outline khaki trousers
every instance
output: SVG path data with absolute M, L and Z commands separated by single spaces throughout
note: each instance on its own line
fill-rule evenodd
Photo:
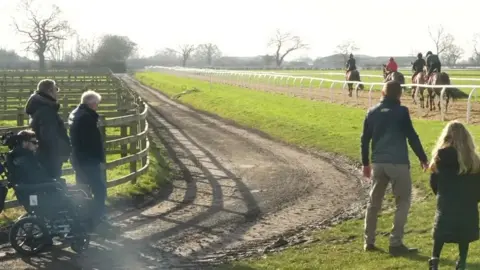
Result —
M 405 164 L 391 164 L 377 163 L 372 165 L 373 173 L 372 177 L 373 185 L 370 194 L 365 217 L 365 225 L 364 230 L 365 244 L 375 244 L 377 222 L 378 214 L 381 209 L 382 204 L 388 183 L 392 183 L 392 191 L 395 198 L 396 210 L 390 236 L 390 246 L 398 246 L 403 244 L 404 228 L 407 221 L 408 213 L 410 208 L 411 202 L 412 185 L 409 165 Z

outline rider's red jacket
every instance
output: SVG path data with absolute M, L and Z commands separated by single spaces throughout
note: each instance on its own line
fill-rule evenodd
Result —
M 389 61 L 386 67 L 388 71 L 395 72 L 399 71 L 398 70 L 398 66 L 396 62 L 394 61 Z

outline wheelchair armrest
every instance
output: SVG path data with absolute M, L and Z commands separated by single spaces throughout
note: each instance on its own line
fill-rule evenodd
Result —
M 31 184 L 18 184 L 14 186 L 15 191 L 23 192 L 32 193 L 49 191 L 58 190 L 62 190 L 62 186 L 58 183 L 53 182 L 51 183 Z

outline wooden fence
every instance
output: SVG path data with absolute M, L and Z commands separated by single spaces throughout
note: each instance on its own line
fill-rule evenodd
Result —
M 28 98 L 34 91 L 39 80 L 46 78 L 55 79 L 61 90 L 58 98 L 61 105 L 59 112 L 63 120 L 67 122 L 69 113 L 78 105 L 82 91 L 89 89 L 94 90 L 102 95 L 102 100 L 98 112 L 100 116 L 99 127 L 103 135 L 106 154 L 119 154 L 120 158 L 107 162 L 106 169 L 110 170 L 125 164 L 130 164 L 129 173 L 116 179 L 107 180 L 107 186 L 112 187 L 129 182 L 136 183 L 137 178 L 147 172 L 149 164 L 148 154 L 149 150 L 149 144 L 147 136 L 148 124 L 146 120 L 148 107 L 137 94 L 129 89 L 118 79 L 110 73 L 64 72 L 47 73 L 11 71 L 0 75 L 0 108 L 4 109 L 0 117 L 0 121 L 15 121 L 17 126 L 0 127 L 0 134 L 9 131 L 16 132 L 28 128 L 28 117 L 24 111 L 24 105 Z M 17 200 L 6 201 L 6 209 L 18 206 Z M 71 167 L 63 169 L 63 176 L 73 175 L 74 171 Z M 119 129 L 119 134 L 109 134 L 108 128 Z

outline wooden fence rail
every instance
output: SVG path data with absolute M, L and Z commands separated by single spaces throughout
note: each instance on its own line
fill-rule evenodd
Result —
M 111 187 L 123 184 L 128 182 L 136 183 L 137 178 L 147 172 L 149 165 L 148 153 L 150 145 L 147 137 L 148 125 L 146 119 L 148 112 L 148 107 L 137 94 L 130 90 L 117 78 L 110 74 L 96 74 L 97 77 L 103 76 L 108 78 L 108 84 L 111 85 L 107 90 L 101 90 L 97 91 L 102 95 L 102 103 L 99 108 L 100 119 L 99 124 L 99 128 L 103 136 L 105 149 L 107 154 L 120 154 L 120 158 L 106 162 L 106 169 L 110 170 L 125 164 L 130 164 L 130 168 L 129 173 L 118 178 L 109 180 L 107 178 L 107 186 Z M 19 107 L 18 95 L 13 94 L 14 101 L 1 104 L 0 98 L 0 107 L 11 108 L 2 113 L 0 120 L 17 120 L 17 126 L 13 127 L 4 127 L 0 128 L 0 134 L 10 131 L 18 132 L 18 131 L 29 128 L 25 122 L 28 118 L 24 113 L 23 105 Z M 78 104 L 80 97 L 82 91 L 72 91 L 77 95 L 74 101 L 77 102 L 72 104 L 73 99 L 66 95 L 60 102 L 62 106 L 59 112 L 65 122 L 69 112 Z M 107 136 L 107 127 L 120 127 L 120 135 Z M 20 206 L 16 200 L 6 201 L 5 208 L 10 208 Z M 70 167 L 62 170 L 62 176 L 74 175 L 74 170 Z M 29 73 L 12 72 L 14 76 L 23 77 L 34 77 Z M 33 91 L 25 91 L 22 100 L 23 104 Z M 66 72 L 61 76 L 72 77 L 77 75 Z M 0 82 L 2 78 L 12 77 L 8 73 L 3 76 L 0 73 Z M 2 90 L 6 93 L 10 92 L 4 89 L 9 87 L 7 82 Z M 109 97 L 107 100 L 103 99 L 103 94 Z M 29 89 L 34 89 L 36 85 L 31 85 Z M 103 113 L 101 110 L 112 110 Z M 101 108 L 106 100 L 105 108 Z M 42 75 L 37 73 L 35 77 Z M 51 79 L 53 74 L 49 74 Z M 64 123 L 67 127 L 69 123 Z M 69 92 L 68 89 L 65 94 Z

